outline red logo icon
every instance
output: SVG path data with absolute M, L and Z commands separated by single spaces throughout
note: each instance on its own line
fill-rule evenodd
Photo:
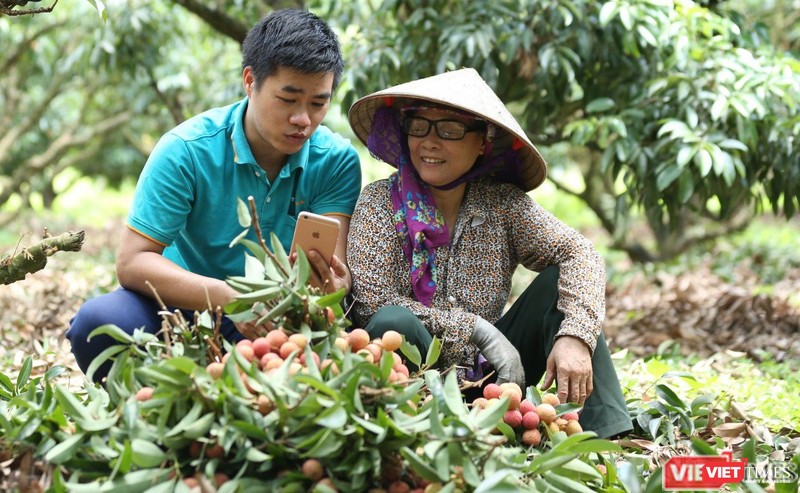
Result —
M 734 461 L 730 450 L 722 451 L 721 456 L 700 456 L 672 457 L 665 464 L 663 468 L 662 485 L 664 490 L 719 490 L 723 485 L 731 483 L 741 483 L 745 478 L 745 471 L 748 461 L 747 459 Z

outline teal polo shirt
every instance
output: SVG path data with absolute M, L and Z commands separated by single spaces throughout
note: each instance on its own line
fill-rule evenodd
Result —
M 269 245 L 269 232 L 275 232 L 288 253 L 298 214 L 302 211 L 351 216 L 361 189 L 361 172 L 358 154 L 349 141 L 321 125 L 298 152 L 291 156 L 272 184 L 256 162 L 244 133 L 243 117 L 248 103 L 247 98 L 234 104 L 210 110 L 191 118 L 164 135 L 155 146 L 140 175 L 127 221 L 128 227 L 164 246 L 164 256 L 191 272 L 219 279 L 244 273 L 245 249 L 240 245 L 229 247 L 230 242 L 243 231 L 237 219 L 237 198 L 247 201 L 249 196 L 254 196 L 263 236 Z M 251 227 L 249 238 L 256 241 Z

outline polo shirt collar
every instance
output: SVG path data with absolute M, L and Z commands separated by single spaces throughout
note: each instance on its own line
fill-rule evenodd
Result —
M 231 137 L 235 162 L 241 164 L 249 164 L 258 165 L 253 155 L 245 134 L 244 123 L 244 116 L 250 100 L 245 96 L 239 103 L 233 115 L 233 127 Z M 279 176 L 290 176 L 295 169 L 304 168 L 308 160 L 310 144 L 310 139 L 304 143 L 302 148 L 297 152 L 288 156 L 287 165 L 282 168 Z

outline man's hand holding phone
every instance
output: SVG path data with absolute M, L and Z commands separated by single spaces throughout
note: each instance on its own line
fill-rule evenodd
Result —
M 344 287 L 348 293 L 352 284 L 350 274 L 344 262 L 335 253 L 341 225 L 337 219 L 304 211 L 298 217 L 290 252 L 290 259 L 293 263 L 297 257 L 297 248 L 302 249 L 309 261 L 312 270 L 309 282 L 312 286 L 320 288 L 326 293 L 334 292 Z

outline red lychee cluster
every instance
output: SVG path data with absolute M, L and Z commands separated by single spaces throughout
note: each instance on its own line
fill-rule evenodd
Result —
M 489 407 L 502 398 L 507 398 L 509 403 L 508 408 L 502 420 L 518 433 L 523 444 L 530 446 L 538 446 L 542 441 L 544 427 L 553 432 L 564 431 L 568 436 L 582 431 L 578 418 L 577 412 L 568 412 L 559 416 L 556 408 L 560 403 L 558 396 L 549 392 L 542 396 L 542 402 L 537 405 L 527 399 L 523 399 L 522 389 L 516 383 L 506 383 L 500 384 L 490 383 L 483 388 L 483 396 L 474 400 L 472 405 L 482 409 Z

